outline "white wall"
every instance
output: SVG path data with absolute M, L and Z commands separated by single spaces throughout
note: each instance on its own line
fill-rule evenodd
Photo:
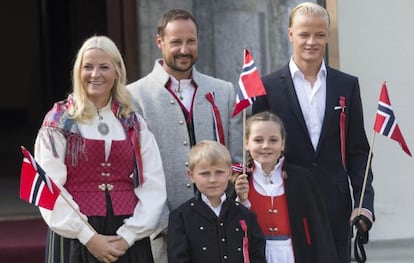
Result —
M 344 71 L 359 77 L 365 117 L 365 126 L 368 138 L 371 142 L 373 134 L 373 125 L 382 83 L 386 80 L 392 106 L 402 133 L 412 153 L 414 153 L 414 68 L 413 64 L 414 56 L 414 38 L 412 22 L 414 7 L 414 1 L 402 0 L 338 0 L 338 21 L 340 64 L 340 69 Z M 404 153 L 398 143 L 381 135 L 376 135 L 373 149 L 374 157 L 372 162 L 374 175 L 376 222 L 370 234 L 371 240 L 403 238 L 414 238 L 414 229 L 412 222 L 414 215 L 414 160 Z

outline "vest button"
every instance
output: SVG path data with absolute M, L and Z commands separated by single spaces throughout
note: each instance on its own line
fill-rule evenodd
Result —
M 174 100 L 170 100 L 170 104 L 175 104 L 175 101 Z
M 190 163 L 186 162 L 184 164 L 187 168 L 189 164 Z
M 188 145 L 188 143 L 189 142 L 185 141 L 184 140 L 183 145 Z
M 178 123 L 181 125 L 185 124 L 184 123 L 184 121 L 180 120 Z
M 189 183 L 187 183 L 186 186 L 187 188 L 191 188 L 191 184 Z

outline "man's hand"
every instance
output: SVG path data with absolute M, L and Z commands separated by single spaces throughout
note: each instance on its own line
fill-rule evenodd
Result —
M 355 218 L 359 215 L 359 210 L 360 212 L 360 214 L 366 216 L 364 217 L 368 218 L 371 223 L 371 225 L 369 225 L 364 221 L 360 219 L 358 220 L 359 221 L 354 223 L 357 224 L 358 224 L 361 230 L 364 232 L 368 231 L 371 227 L 373 223 L 373 220 L 372 215 L 367 209 L 361 208 L 363 209 L 356 208 L 352 211 L 350 219 L 350 222 L 351 226 Z

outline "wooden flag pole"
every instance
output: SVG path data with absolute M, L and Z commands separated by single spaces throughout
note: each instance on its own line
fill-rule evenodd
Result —
M 246 174 L 246 158 L 245 141 L 245 137 L 246 119 L 246 108 L 244 108 L 243 111 L 242 135 L 242 140 L 243 146 L 242 144 L 243 158 L 242 162 L 243 169 L 242 167 L 243 174 Z M 246 52 L 246 48 L 244 48 L 243 51 L 243 65 L 245 64 Z
M 243 169 L 242 167 L 243 174 L 246 174 L 246 151 L 244 147 L 245 147 L 245 136 L 246 118 L 246 109 L 243 109 L 243 114 L 242 135 L 242 140 L 243 146 L 242 144 L 243 158 L 243 164 L 242 162 Z
M 362 204 L 365 192 L 366 185 L 369 169 L 372 158 L 372 149 L 373 149 L 376 132 L 373 132 L 371 143 L 371 144 L 367 161 L 364 178 L 363 184 L 361 192 L 360 200 L 358 210 L 358 215 L 361 215 Z

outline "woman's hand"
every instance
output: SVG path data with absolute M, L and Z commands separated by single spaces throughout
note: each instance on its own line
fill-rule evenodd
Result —
M 118 236 L 107 236 L 99 234 L 95 234 L 86 244 L 86 246 L 90 253 L 98 259 L 99 261 L 107 263 L 114 262 L 121 256 L 126 252 L 118 249 L 111 244 L 114 242 L 119 242 L 119 240 L 124 238 Z

